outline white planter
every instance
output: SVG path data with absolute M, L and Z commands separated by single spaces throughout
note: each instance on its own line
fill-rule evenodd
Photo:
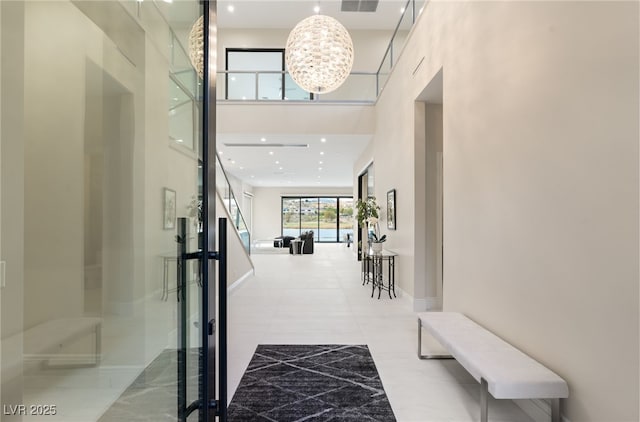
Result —
M 379 243 L 373 242 L 371 244 L 371 248 L 374 253 L 380 253 L 382 250 L 383 243 Z

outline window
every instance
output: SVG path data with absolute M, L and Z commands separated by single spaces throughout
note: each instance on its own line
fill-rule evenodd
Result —
M 298 237 L 304 231 L 314 230 L 316 242 L 346 242 L 347 234 L 353 234 L 353 197 L 281 197 L 282 235 Z
M 286 71 L 284 56 L 285 49 L 243 49 L 227 48 L 226 53 L 226 74 L 225 83 L 226 89 L 225 98 L 231 100 L 307 100 L 312 99 L 312 95 L 303 90 L 294 82 Z

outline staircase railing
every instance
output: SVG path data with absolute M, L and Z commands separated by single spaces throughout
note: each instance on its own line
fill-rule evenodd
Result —
M 237 231 L 242 241 L 244 247 L 248 254 L 250 254 L 251 236 L 248 226 L 240 208 L 226 173 L 217 154 L 216 155 L 216 187 L 230 216 L 230 221 Z

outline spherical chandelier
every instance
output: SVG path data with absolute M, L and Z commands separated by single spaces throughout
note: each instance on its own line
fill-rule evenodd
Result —
M 200 16 L 196 22 L 193 25 L 189 34 L 188 43 L 188 50 L 189 58 L 193 67 L 195 68 L 200 79 L 203 79 L 204 65 L 204 16 Z
M 287 40 L 285 58 L 289 74 L 298 85 L 305 90 L 314 93 L 325 93 L 333 91 L 343 83 L 351 71 L 354 57 L 353 44 L 350 35 L 343 25 L 333 18 L 323 15 L 313 15 L 301 21 L 292 29 Z

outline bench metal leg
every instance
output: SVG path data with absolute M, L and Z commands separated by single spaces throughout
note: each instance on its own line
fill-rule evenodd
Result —
M 94 361 L 96 366 L 100 364 L 101 357 L 102 335 L 101 324 L 97 324 L 95 327 L 95 333 L 94 331 L 95 339 L 95 359 Z
M 560 400 L 559 398 L 555 398 L 550 400 L 551 402 L 551 418 L 552 422 L 561 422 L 560 407 Z
M 444 354 L 433 354 L 423 355 L 421 350 L 422 342 L 422 326 L 421 321 L 418 317 L 418 357 L 423 360 L 430 359 L 454 359 L 453 356 Z
M 481 418 L 481 422 L 488 422 L 488 385 L 487 381 L 483 378 L 481 378 L 481 385 L 480 404 Z

